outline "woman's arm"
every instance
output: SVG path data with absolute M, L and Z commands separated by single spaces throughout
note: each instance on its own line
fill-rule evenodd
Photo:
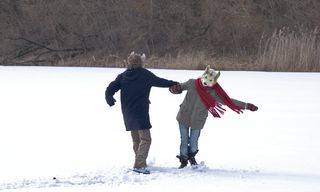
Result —
M 241 109 L 246 109 L 246 107 L 247 103 L 242 101 L 241 101 L 231 98 L 231 99 L 235 105 L 239 106 Z M 224 103 L 216 93 L 215 91 L 210 91 L 210 93 L 214 99 L 220 103 L 225 105 Z
M 189 79 L 189 80 L 185 82 L 180 84 L 181 88 L 182 91 L 187 90 L 188 90 L 188 89 L 193 81 L 191 80 L 193 79 Z

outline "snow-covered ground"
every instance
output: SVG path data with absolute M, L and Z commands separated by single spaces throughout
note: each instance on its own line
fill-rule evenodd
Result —
M 95 68 L 12 67 L 0 66 L 0 191 L 24 192 L 53 191 L 133 191 L 218 191 L 227 192 L 232 191 L 259 192 L 288 191 L 313 192 L 320 191 L 320 73 L 277 73 L 255 72 L 221 72 L 220 83 L 231 97 L 259 105 L 259 112 L 248 112 L 238 115 L 229 110 L 221 119 L 214 119 L 209 116 L 199 141 L 198 161 L 203 161 L 199 169 L 188 168 L 181 170 L 176 169 L 179 163 L 175 157 L 179 149 L 179 136 L 178 127 L 175 117 L 185 94 L 173 95 L 165 88 L 152 88 L 151 95 L 150 115 L 153 127 L 151 132 L 153 140 L 148 160 L 152 174 L 148 175 L 139 175 L 129 171 L 133 163 L 133 154 L 130 133 L 126 132 L 123 124 L 118 92 L 115 96 L 118 102 L 111 108 L 105 103 L 104 92 L 106 87 L 123 69 Z M 158 76 L 182 82 L 201 75 L 202 71 L 168 70 L 151 70 Z

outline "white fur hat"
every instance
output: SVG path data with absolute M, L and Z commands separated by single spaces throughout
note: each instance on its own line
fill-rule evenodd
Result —
M 127 60 L 127 68 L 137 68 L 142 67 L 144 62 L 145 62 L 146 58 L 145 54 L 136 54 L 133 50 L 128 57 Z
M 214 85 L 217 81 L 220 75 L 220 71 L 218 72 L 217 72 L 213 69 L 210 68 L 210 65 L 207 65 L 207 66 L 204 73 L 201 77 L 201 81 L 204 86 L 210 86 Z

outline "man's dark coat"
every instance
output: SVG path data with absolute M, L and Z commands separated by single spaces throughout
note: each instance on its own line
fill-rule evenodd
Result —
M 149 129 L 152 127 L 150 123 L 149 114 L 149 103 L 150 105 L 149 97 L 150 91 L 152 86 L 159 87 L 169 87 L 178 83 L 173 81 L 172 81 L 161 78 L 158 77 L 148 70 L 144 68 L 140 67 L 139 68 L 129 69 L 118 75 L 116 79 L 110 83 L 106 90 L 105 95 L 107 103 L 111 106 L 114 105 L 115 99 L 114 101 L 113 95 L 119 90 L 121 90 L 121 105 L 125 126 L 127 131 Z

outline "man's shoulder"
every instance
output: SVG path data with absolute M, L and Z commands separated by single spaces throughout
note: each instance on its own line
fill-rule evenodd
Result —
M 139 73 L 142 75 L 146 78 L 152 78 L 154 75 L 154 73 L 149 70 L 145 68 L 139 68 Z
M 124 73 L 125 75 L 125 71 L 117 75 L 116 79 L 121 79 L 123 75 Z
M 140 71 L 144 73 L 147 73 L 151 74 L 153 73 L 149 70 L 145 68 L 142 67 L 138 69 L 140 70 Z

